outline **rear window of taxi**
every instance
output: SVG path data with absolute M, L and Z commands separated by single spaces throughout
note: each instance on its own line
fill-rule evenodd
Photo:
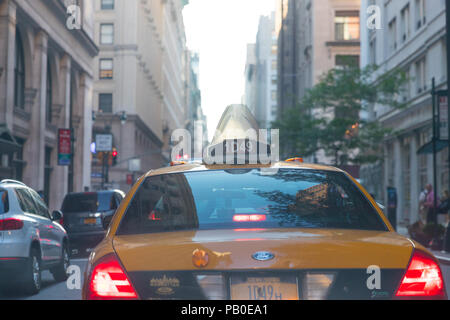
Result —
M 178 173 L 147 177 L 135 194 L 121 221 L 117 234 L 121 235 L 155 233 L 186 230 L 230 229 L 253 228 L 263 229 L 272 228 L 321 228 L 388 231 L 380 216 L 367 199 L 346 175 L 340 172 L 319 171 L 304 169 L 280 169 L 275 173 L 268 174 L 258 169 L 233 169 L 224 170 Z

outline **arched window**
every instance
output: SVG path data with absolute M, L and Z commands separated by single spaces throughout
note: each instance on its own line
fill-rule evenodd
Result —
M 50 64 L 50 59 L 48 59 L 47 62 L 47 74 L 46 93 L 46 121 L 49 123 L 53 122 L 52 121 L 52 80 Z
M 25 84 L 25 66 L 23 45 L 22 38 L 19 30 L 16 28 L 15 51 L 15 65 L 14 96 L 14 100 L 15 106 L 20 108 L 24 108 Z

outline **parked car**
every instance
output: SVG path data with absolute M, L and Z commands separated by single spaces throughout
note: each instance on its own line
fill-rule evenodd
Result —
M 51 214 L 41 197 L 32 189 L 20 182 L 11 180 L 2 180 L 0 184 L 0 282 L 16 282 L 26 293 L 35 294 L 41 290 L 41 272 L 46 269 L 51 271 L 56 281 L 65 281 L 67 277 L 67 270 L 70 264 L 68 236 L 65 230 L 58 222 L 64 217 L 60 211 L 55 211 Z
M 71 253 L 83 253 L 93 248 L 104 238 L 108 224 L 125 195 L 122 191 L 118 190 L 77 193 L 73 193 L 67 194 L 63 201 L 61 210 L 64 215 L 64 221 L 61 222 L 69 234 Z

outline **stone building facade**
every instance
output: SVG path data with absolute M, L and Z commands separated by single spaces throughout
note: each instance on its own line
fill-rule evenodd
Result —
M 107 187 L 120 189 L 126 191 L 130 188 L 129 174 L 134 174 L 135 178 L 147 171 L 167 164 L 170 160 L 170 140 L 173 130 L 185 127 L 186 110 L 185 87 L 185 40 L 182 10 L 186 2 L 179 0 L 156 1 L 144 0 L 95 0 L 95 40 L 101 51 L 95 63 L 94 90 L 93 104 L 95 112 L 95 120 L 93 136 L 100 133 L 111 132 L 118 155 L 117 165 L 109 169 L 109 183 Z M 102 164 L 94 155 L 92 165 L 93 170 L 92 181 L 95 189 L 100 189 L 102 182 Z M 128 160 L 135 157 L 140 159 L 140 168 L 137 172 L 130 171 Z
M 90 168 L 91 118 L 93 74 L 93 62 L 98 50 L 93 40 L 93 10 L 91 1 L 34 0 L 0 0 L 0 122 L 1 132 L 0 145 L 1 163 L 0 178 L 12 178 L 22 181 L 42 194 L 52 209 L 59 209 L 66 192 L 81 191 L 90 187 Z M 73 143 L 73 166 L 58 166 L 58 128 L 73 129 L 75 139 Z M 77 5 L 80 21 L 79 28 L 69 28 L 67 23 L 69 16 L 67 12 L 68 6 Z M 2 140 L 10 140 L 11 151 L 1 144 Z
M 432 109 L 431 84 L 434 77 L 437 90 L 447 89 L 445 26 L 445 1 L 407 0 L 390 1 L 374 0 L 363 0 L 361 11 L 361 65 L 376 64 L 380 67 L 374 79 L 395 68 L 403 70 L 410 79 L 399 98 L 402 102 L 407 103 L 407 108 L 400 110 L 393 109 L 389 106 L 375 105 L 365 116 L 369 119 L 380 122 L 386 127 L 393 129 L 394 133 L 384 141 L 384 160 L 378 164 L 362 168 L 362 182 L 380 201 L 387 203 L 387 186 L 396 188 L 398 196 L 397 220 L 399 228 L 403 228 L 419 220 L 419 194 L 426 184 L 433 183 L 433 163 L 431 154 L 417 154 L 420 148 L 431 141 L 432 131 Z M 448 168 L 448 149 L 446 148 L 437 154 L 437 182 L 439 195 L 448 188 L 449 173 Z M 365 24 L 368 18 L 367 9 L 369 5 L 375 5 L 380 9 L 382 29 L 368 29 Z

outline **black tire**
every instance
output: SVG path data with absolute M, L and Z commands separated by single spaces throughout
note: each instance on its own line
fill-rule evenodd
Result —
M 26 294 L 34 295 L 39 293 L 42 284 L 41 279 L 41 262 L 39 250 L 35 248 L 31 248 L 30 257 L 27 263 L 25 275 L 24 280 L 24 290 Z
M 67 272 L 68 268 L 70 265 L 70 254 L 66 245 L 64 245 L 63 248 L 61 261 L 59 265 L 57 267 L 50 269 L 50 271 L 57 282 L 62 282 L 67 280 L 68 276 Z

